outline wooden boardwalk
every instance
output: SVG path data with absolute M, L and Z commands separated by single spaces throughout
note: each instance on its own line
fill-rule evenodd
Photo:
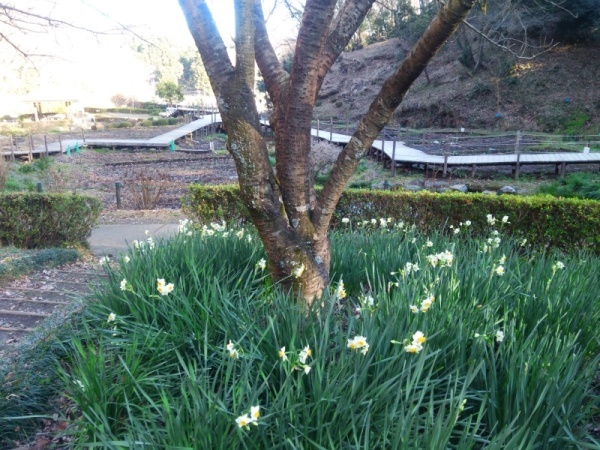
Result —
M 517 175 L 521 165 L 556 165 L 557 171 L 564 175 L 566 164 L 600 164 L 600 152 L 588 153 L 569 152 L 535 153 L 487 154 L 455 156 L 457 155 L 432 155 L 417 149 L 410 148 L 401 141 L 389 141 L 374 140 L 371 151 L 393 167 L 403 164 L 435 165 L 443 167 L 443 176 L 449 167 L 470 166 L 473 172 L 480 166 L 490 166 L 507 165 L 512 166 Z M 3 150 L 0 154 L 6 156 L 14 155 L 19 156 L 33 154 L 53 154 L 62 152 L 67 153 L 81 147 L 98 147 L 121 148 L 125 147 L 142 148 L 169 148 L 174 149 L 175 142 L 184 137 L 191 135 L 198 130 L 221 122 L 220 114 L 206 114 L 203 118 L 193 121 L 186 125 L 149 139 L 72 139 L 49 143 L 47 152 L 45 145 L 36 147 L 33 151 L 12 151 Z M 311 129 L 311 135 L 316 138 L 329 141 L 336 144 L 343 145 L 349 142 L 351 136 L 321 129 Z M 268 121 L 261 120 L 262 126 L 269 127 Z
M 81 147 L 91 147 L 100 148 L 104 147 L 113 148 L 122 148 L 126 147 L 135 148 L 165 148 L 172 147 L 177 140 L 190 135 L 198 130 L 220 122 L 220 115 L 208 114 L 206 116 L 163 134 L 149 139 L 128 139 L 94 138 L 68 139 L 57 142 L 48 143 L 46 151 L 46 145 L 35 147 L 33 151 L 25 150 L 3 150 L 0 154 L 6 156 L 14 155 L 14 156 L 39 155 L 62 153 L 67 153 Z
M 395 161 L 395 165 L 406 164 L 438 165 L 442 166 L 444 176 L 449 167 L 469 166 L 473 172 L 480 166 L 493 166 L 506 165 L 513 166 L 517 173 L 522 165 L 556 165 L 561 174 L 565 174 L 566 164 L 600 164 L 600 152 L 589 153 L 567 152 L 539 153 L 486 154 L 457 156 L 449 156 L 432 155 L 417 149 L 410 148 L 400 141 L 383 140 L 375 140 L 372 146 L 376 154 L 383 156 L 385 161 L 389 163 Z M 345 144 L 349 142 L 350 136 L 329 131 L 312 129 L 310 134 L 316 138 L 329 141 L 336 144 Z M 268 126 L 266 122 L 262 124 Z

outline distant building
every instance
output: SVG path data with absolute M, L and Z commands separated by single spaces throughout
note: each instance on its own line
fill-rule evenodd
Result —
M 48 98 L 28 96 L 29 97 L 21 102 L 29 106 L 29 109 L 33 115 L 33 119 L 37 121 L 45 117 L 52 116 L 57 114 L 69 117 L 84 110 L 80 104 L 78 99 L 71 97 L 46 97 Z

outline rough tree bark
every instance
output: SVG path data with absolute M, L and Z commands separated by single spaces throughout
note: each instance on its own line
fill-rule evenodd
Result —
M 467 15 L 475 0 L 448 0 L 410 53 L 398 68 L 386 81 L 348 143 L 340 154 L 322 191 L 316 195 L 310 161 L 310 128 L 315 101 L 326 74 L 345 47 L 373 4 L 375 0 L 347 0 L 335 15 L 337 0 L 307 0 L 298 36 L 291 74 L 284 71 L 268 38 L 260 0 L 235 0 L 236 18 L 236 63 L 232 65 L 205 0 L 178 0 L 182 9 L 207 71 L 228 136 L 228 149 L 235 160 L 242 198 L 261 237 L 268 257 L 271 276 L 285 287 L 294 289 L 308 302 L 319 297 L 329 281 L 330 247 L 327 231 L 336 205 L 360 158 L 365 154 L 402 100 L 411 85 L 428 63 Z M 269 122 L 275 131 L 276 172 L 270 167 L 266 145 L 261 136 L 259 118 L 254 99 L 254 64 L 256 60 L 275 108 Z

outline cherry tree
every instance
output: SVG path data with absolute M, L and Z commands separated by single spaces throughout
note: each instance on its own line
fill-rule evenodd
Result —
M 328 0 L 306 0 L 298 33 L 291 72 L 284 70 L 268 37 L 261 0 L 234 0 L 236 25 L 235 62 L 231 62 L 206 0 L 179 0 L 190 30 L 205 66 L 228 137 L 227 147 L 235 161 L 242 199 L 259 233 L 268 256 L 271 275 L 285 287 L 295 289 L 308 303 L 319 297 L 329 282 L 330 246 L 327 232 L 335 208 L 345 187 L 357 165 L 391 117 L 411 85 L 468 14 L 476 0 L 447 0 L 410 53 L 383 84 L 367 112 L 360 121 L 349 142 L 340 153 L 322 190 L 316 193 L 311 162 L 311 121 L 315 102 L 326 74 L 344 49 L 372 6 L 375 0 Z M 255 63 L 259 68 L 274 106 L 270 123 L 275 132 L 276 171 L 269 164 L 267 146 L 263 138 L 254 96 Z

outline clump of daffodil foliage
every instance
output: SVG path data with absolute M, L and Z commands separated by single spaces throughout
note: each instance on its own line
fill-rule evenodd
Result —
M 129 252 L 104 264 L 108 277 L 73 334 L 60 374 L 63 390 L 79 411 L 68 432 L 78 446 L 214 449 L 320 448 L 423 449 L 591 448 L 595 445 L 584 424 L 599 405 L 591 390 L 598 363 L 600 304 L 597 288 L 600 284 L 600 259 L 592 254 L 542 253 L 504 235 L 511 218 L 487 216 L 488 234 L 472 238 L 469 217 L 434 234 L 423 235 L 415 226 L 384 217 L 354 224 L 351 217 L 341 220 L 345 227 L 332 233 L 332 280 L 329 290 L 309 307 L 270 281 L 268 261 L 254 231 L 215 223 L 200 226 L 184 221 L 176 238 L 132 247 Z

